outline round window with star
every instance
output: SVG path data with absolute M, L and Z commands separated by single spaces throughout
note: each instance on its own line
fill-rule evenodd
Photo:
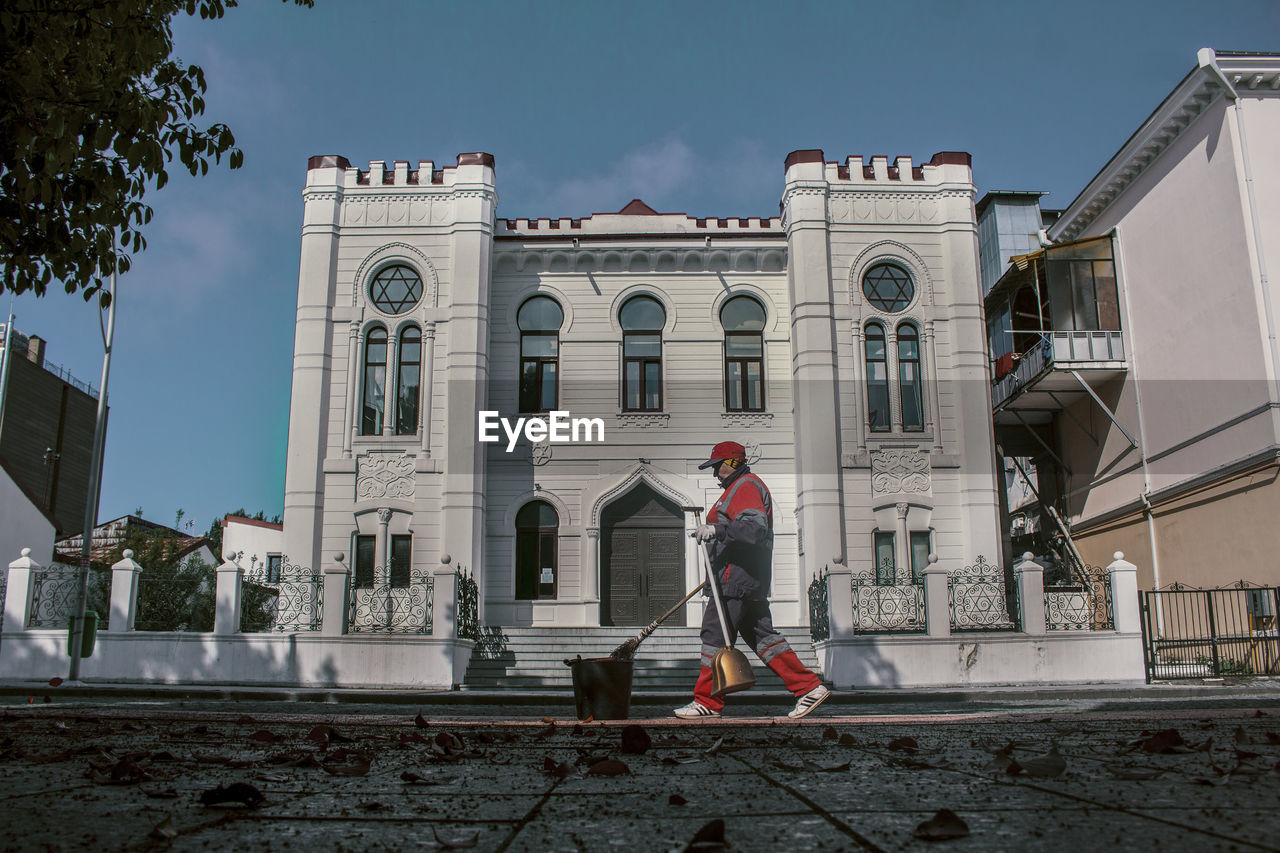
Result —
M 862 288 L 864 296 L 876 309 L 888 313 L 903 311 L 914 299 L 914 284 L 908 272 L 898 265 L 891 263 L 876 263 L 863 276 Z
M 400 264 L 384 267 L 373 279 L 370 289 L 371 298 L 375 307 L 385 314 L 397 315 L 408 311 L 420 301 L 422 294 L 422 281 L 418 274 L 410 267 Z

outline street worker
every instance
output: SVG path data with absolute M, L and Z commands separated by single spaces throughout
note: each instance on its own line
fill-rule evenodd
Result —
M 715 582 L 719 583 L 729 637 L 723 637 L 720 619 L 713 605 L 704 609 L 701 631 L 701 664 L 692 701 L 673 712 L 681 719 L 720 718 L 724 700 L 711 697 L 713 686 L 712 661 L 717 651 L 739 636 L 753 648 L 762 661 L 774 671 L 797 698 L 797 706 L 787 715 L 794 719 L 803 718 L 829 697 L 831 691 L 802 663 L 785 638 L 773 628 L 768 598 L 771 582 L 773 539 L 772 497 L 762 480 L 749 470 L 743 445 L 728 440 L 714 445 L 709 458 L 698 469 L 712 469 L 724 492 L 707 514 L 707 521 L 692 534 L 708 551 Z

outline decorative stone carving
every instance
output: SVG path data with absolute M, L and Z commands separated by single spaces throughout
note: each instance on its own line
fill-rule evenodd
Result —
M 772 427 L 773 413 L 722 413 L 721 417 L 723 428 L 734 430 L 743 430 Z
M 921 493 L 928 493 L 931 487 L 929 456 L 914 449 L 876 450 L 871 454 L 872 468 L 872 486 L 874 494 Z
M 548 440 L 542 440 L 532 444 L 530 448 L 530 462 L 535 466 L 540 466 L 545 464 L 551 460 L 552 456 L 552 448 Z
M 413 498 L 415 488 L 415 459 L 404 452 L 396 453 L 371 451 L 358 457 L 356 477 L 356 500 L 366 500 L 386 498 Z
M 617 416 L 618 426 L 625 429 L 642 428 L 653 428 L 664 429 L 668 426 L 669 415 L 665 413 L 622 413 Z

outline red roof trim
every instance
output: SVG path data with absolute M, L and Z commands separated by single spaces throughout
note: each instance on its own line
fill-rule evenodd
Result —
M 825 163 L 823 151 L 820 149 L 800 149 L 791 152 L 787 155 L 784 165 L 784 169 L 788 169 L 795 164 L 816 162 L 821 163 Z
M 229 521 L 233 521 L 241 524 L 278 530 L 283 530 L 283 524 L 269 522 L 262 520 L 252 519 L 240 516 L 228 515 L 221 521 L 221 526 L 225 529 Z
M 309 158 L 307 169 L 335 168 L 345 169 L 350 168 L 350 163 L 347 158 L 341 155 L 317 155 Z

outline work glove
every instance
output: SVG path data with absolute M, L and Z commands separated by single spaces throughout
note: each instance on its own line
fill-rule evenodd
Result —
M 702 524 L 692 535 L 701 543 L 705 543 L 712 540 L 716 537 L 716 530 L 714 525 L 709 524 Z

